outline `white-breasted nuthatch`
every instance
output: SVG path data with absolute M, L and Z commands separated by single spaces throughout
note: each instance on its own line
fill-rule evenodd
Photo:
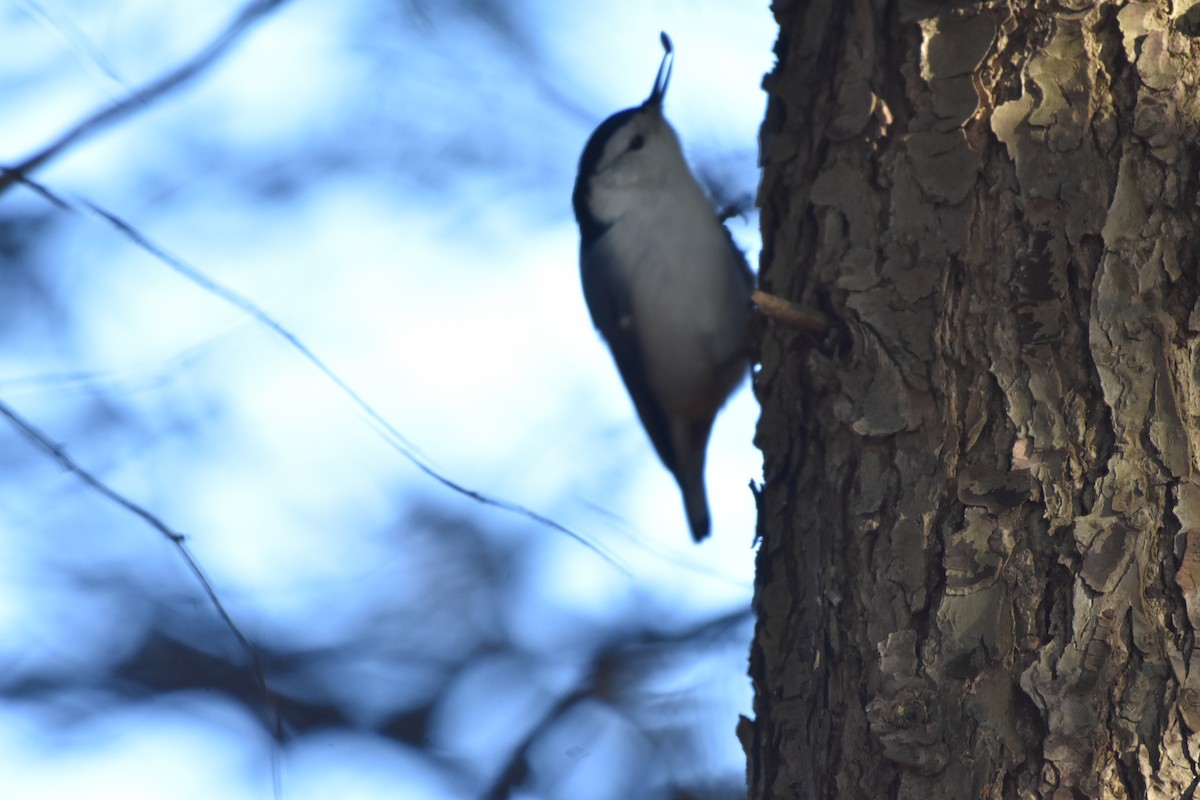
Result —
M 680 485 L 691 533 L 697 542 L 709 534 L 710 520 L 704 482 L 705 452 L 715 415 L 747 373 L 751 275 L 744 258 L 685 161 L 677 135 L 663 115 L 663 101 L 671 73 L 673 51 L 666 33 L 661 35 L 665 52 L 650 96 L 642 105 L 615 113 L 597 127 L 582 152 L 572 200 L 581 235 L 580 262 L 584 295 L 594 324 L 605 338 L 642 422 L 660 458 Z

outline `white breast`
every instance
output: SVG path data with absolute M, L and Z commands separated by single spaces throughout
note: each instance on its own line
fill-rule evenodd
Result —
M 638 215 L 623 216 L 605 238 L 613 246 L 623 281 L 631 288 L 633 320 L 650 386 L 667 412 L 688 413 L 693 409 L 719 407 L 744 373 L 744 347 L 749 311 L 748 295 L 739 255 L 733 252 L 726 233 L 698 185 L 693 191 L 643 192 Z

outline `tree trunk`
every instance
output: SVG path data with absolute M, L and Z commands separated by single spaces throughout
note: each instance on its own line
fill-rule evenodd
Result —
M 1197 259 L 1200 13 L 1183 2 L 776 0 L 781 31 L 763 135 L 762 288 L 826 312 L 838 321 L 825 338 L 767 322 L 761 348 L 759 443 L 765 457 L 755 606 L 759 620 L 751 658 L 756 720 L 745 728 L 751 798 L 1189 798 L 1200 783 L 1200 314 Z

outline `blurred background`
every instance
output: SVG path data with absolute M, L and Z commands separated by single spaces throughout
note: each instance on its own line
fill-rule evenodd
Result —
M 756 407 L 747 381 L 717 422 L 707 472 L 715 535 L 693 546 L 675 483 L 657 461 L 582 300 L 570 195 L 580 150 L 600 120 L 647 97 L 661 58 L 660 29 L 673 36 L 677 63 L 665 106 L 694 167 L 720 203 L 745 209 L 730 225 L 753 266 L 757 263 L 756 141 L 775 30 L 766 2 L 639 0 L 577 5 L 544 0 L 295 0 L 273 4 L 193 79 L 69 147 L 30 176 L 67 203 L 65 208 L 21 184 L 0 195 L 0 400 L 94 477 L 180 535 L 257 657 L 242 647 L 175 546 L 144 519 L 88 486 L 9 419 L 0 418 L 0 798 L 656 798 L 744 796 L 743 759 L 733 728 L 752 700 L 746 672 L 753 562 Z M 0 0 L 0 164 L 14 166 L 87 117 L 194 58 L 244 12 L 245 0 Z M 271 325 L 188 277 L 134 240 L 138 236 L 254 305 L 357 393 L 367 410 Z M 421 470 L 406 454 L 454 484 L 554 521 L 481 503 Z

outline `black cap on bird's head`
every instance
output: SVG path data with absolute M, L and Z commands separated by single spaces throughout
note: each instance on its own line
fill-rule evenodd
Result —
M 649 96 L 642 104 L 612 114 L 594 130 L 581 155 L 572 198 L 573 207 L 584 241 L 589 241 L 602 234 L 608 222 L 600 218 L 590 199 L 592 178 L 613 165 L 623 153 L 641 150 L 645 143 L 667 125 L 662 112 L 663 100 L 670 80 L 673 64 L 673 47 L 670 39 L 665 32 L 659 35 L 665 52 Z

